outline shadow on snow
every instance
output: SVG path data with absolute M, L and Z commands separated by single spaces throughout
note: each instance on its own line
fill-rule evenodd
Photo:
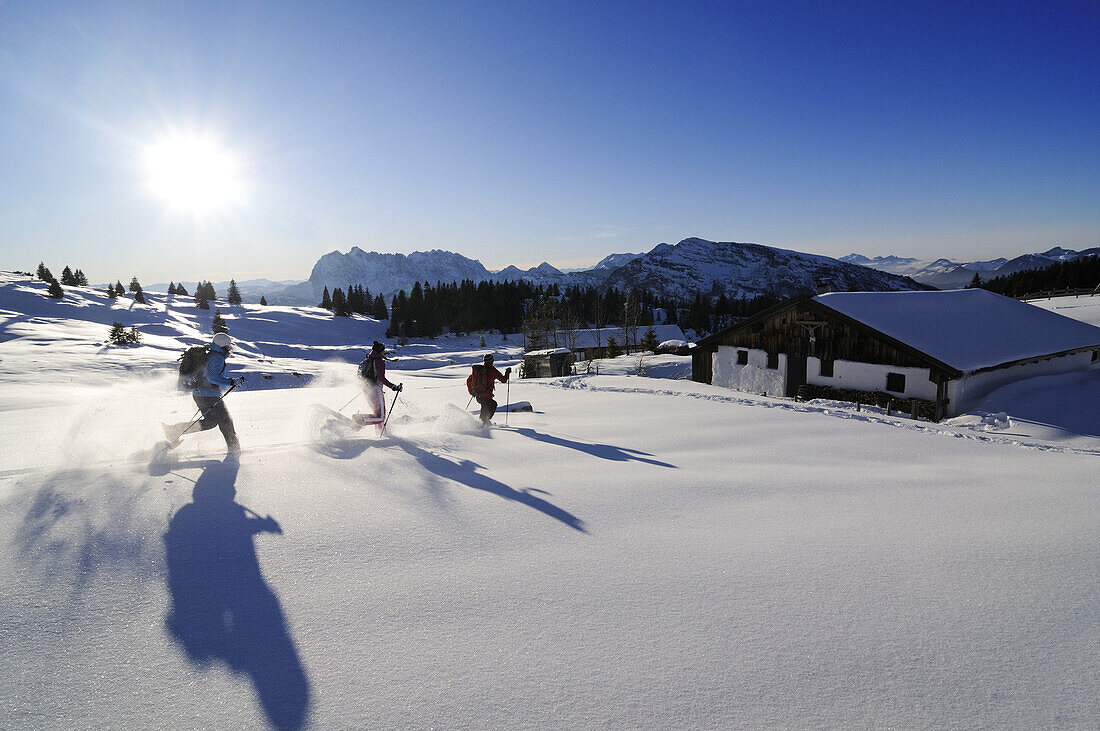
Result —
M 304 725 L 310 703 L 310 686 L 278 599 L 263 577 L 252 537 L 261 532 L 282 533 L 278 523 L 270 517 L 261 518 L 235 502 L 235 482 L 239 465 L 236 459 L 227 456 L 224 462 L 215 462 L 206 468 L 194 486 L 193 501 L 176 511 L 164 536 L 171 607 L 165 621 L 166 629 L 192 662 L 201 667 L 220 660 L 235 672 L 246 674 L 251 680 L 269 722 L 278 729 L 298 729 Z

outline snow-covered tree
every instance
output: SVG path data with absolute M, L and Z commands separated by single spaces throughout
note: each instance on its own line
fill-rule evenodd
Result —
M 228 327 L 224 319 L 216 308 L 215 313 L 213 318 L 211 328 L 213 333 L 228 333 Z

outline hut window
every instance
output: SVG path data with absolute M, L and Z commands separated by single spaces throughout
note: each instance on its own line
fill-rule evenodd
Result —
M 820 377 L 833 377 L 834 373 L 834 363 L 833 359 L 820 359 Z
M 1100 358 L 1100 350 L 1096 350 L 1092 351 L 1092 359 L 1091 357 L 1092 362 L 1097 362 Z
M 767 355 L 767 362 L 766 367 L 769 369 L 778 369 L 778 354 L 769 352 Z
M 737 350 L 737 365 L 747 365 L 748 361 L 748 350 Z
M 886 390 L 890 392 L 900 393 L 904 393 L 905 389 L 905 375 L 897 373 L 888 373 L 886 381 Z

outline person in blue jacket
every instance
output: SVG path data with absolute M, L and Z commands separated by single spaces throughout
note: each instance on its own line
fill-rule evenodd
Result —
M 232 419 L 225 405 L 222 389 L 230 387 L 241 382 L 244 378 L 232 379 L 225 376 L 226 359 L 232 354 L 232 341 L 226 333 L 216 333 L 208 347 L 208 354 L 202 376 L 197 385 L 192 391 L 192 396 L 202 415 L 202 419 L 192 422 L 185 422 L 169 425 L 162 425 L 167 439 L 174 446 L 184 434 L 208 430 L 216 427 L 220 429 L 230 453 L 240 452 L 241 448 Z

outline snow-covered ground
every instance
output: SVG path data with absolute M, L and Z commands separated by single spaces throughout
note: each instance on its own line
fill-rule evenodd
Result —
M 492 349 L 500 366 L 516 363 L 516 337 L 441 338 L 398 348 L 389 376 L 405 385 L 383 439 L 310 424 L 310 403 L 339 407 L 355 395 L 353 365 L 385 325 L 308 308 L 223 308 L 239 348 L 230 369 L 246 375 L 246 388 L 226 398 L 246 452 L 229 461 L 217 431 L 190 436 L 165 459 L 152 450 L 161 421 L 183 420 L 195 409 L 174 387 L 173 361 L 185 345 L 208 338 L 210 314 L 153 294 L 148 308 L 73 289 L 61 303 L 44 298 L 44 285 L 0 274 L 0 694 L 0 728 L 379 728 L 1094 727 L 1100 716 L 1100 577 L 1100 497 L 1096 483 L 1100 439 L 1097 373 L 994 392 L 981 412 L 938 425 L 835 404 L 755 397 L 690 382 L 687 358 L 629 356 L 599 363 L 600 373 L 497 386 L 501 401 L 531 401 L 535 411 L 497 414 L 498 427 L 484 432 L 464 409 L 467 366 Z M 111 321 L 139 325 L 145 345 L 123 348 L 102 345 Z

